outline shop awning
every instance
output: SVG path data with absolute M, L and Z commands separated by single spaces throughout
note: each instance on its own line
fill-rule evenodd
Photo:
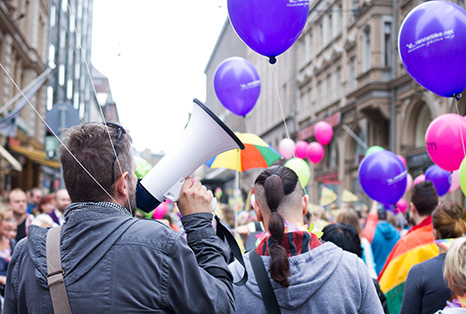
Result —
M 23 170 L 21 165 L 19 161 L 12 156 L 3 146 L 0 146 L 0 155 L 1 155 L 10 163 L 14 170 L 18 171 L 22 171 Z
M 60 168 L 60 162 L 53 160 L 48 159 L 46 158 L 46 154 L 44 151 L 17 146 L 10 146 L 11 150 L 15 152 L 19 153 L 25 156 L 31 160 L 35 162 L 49 167 L 56 168 Z

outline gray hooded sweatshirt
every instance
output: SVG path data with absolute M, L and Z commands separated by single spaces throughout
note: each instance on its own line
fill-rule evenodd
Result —
M 282 313 L 366 313 L 370 314 L 383 313 L 383 310 L 367 268 L 363 261 L 355 255 L 345 251 L 331 243 L 327 242 L 305 253 L 298 255 L 289 258 L 291 275 L 289 279 L 290 287 L 283 287 L 269 277 Z M 245 254 L 245 260 L 249 278 L 245 286 L 233 286 L 237 305 L 237 313 L 250 313 L 257 314 L 266 312 L 259 288 L 250 263 L 249 254 Z M 235 262 L 229 265 L 236 282 L 240 279 L 244 271 L 239 263 Z M 270 264 L 270 256 L 261 256 L 267 271 Z

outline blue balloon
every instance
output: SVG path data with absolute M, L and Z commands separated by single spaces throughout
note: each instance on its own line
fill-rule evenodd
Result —
M 451 174 L 450 172 L 439 167 L 438 165 L 434 164 L 427 169 L 425 173 L 425 180 L 428 180 L 432 182 L 436 189 L 438 194 L 438 196 L 442 196 L 446 194 L 449 190 L 451 185 Z
M 403 64 L 409 75 L 420 85 L 438 95 L 445 97 L 450 97 L 462 93 L 466 88 L 466 45 L 466 11 L 455 3 L 447 1 L 428 1 L 416 6 L 406 17 L 401 26 L 398 39 L 399 52 Z
M 385 150 L 375 152 L 363 158 L 360 164 L 358 172 L 359 181 L 365 193 L 372 199 L 380 203 L 387 204 L 394 204 L 405 194 L 407 183 L 407 169 L 397 155 L 389 151 Z
M 275 57 L 281 54 L 293 45 L 300 35 L 306 23 L 309 10 L 309 0 L 246 0 L 228 0 L 227 6 L 230 20 L 233 27 L 237 34 L 245 44 L 258 53 L 265 56 L 270 57 L 270 63 L 275 63 Z
M 260 94 L 261 84 L 259 75 L 253 64 L 243 58 L 237 57 L 232 57 L 225 60 L 217 67 L 214 78 L 214 89 L 218 98 L 225 108 L 237 115 L 244 116 L 252 110 L 256 103 Z

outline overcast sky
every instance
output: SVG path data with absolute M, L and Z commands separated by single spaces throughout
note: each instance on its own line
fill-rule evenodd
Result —
M 180 137 L 188 118 L 188 112 L 192 110 L 192 99 L 197 98 L 205 102 L 205 67 L 227 16 L 226 0 L 124 0 L 94 0 L 92 63 L 101 73 L 109 78 L 111 90 L 119 112 L 120 121 L 126 129 L 130 130 L 134 145 L 139 150 L 148 148 L 156 152 L 169 150 Z

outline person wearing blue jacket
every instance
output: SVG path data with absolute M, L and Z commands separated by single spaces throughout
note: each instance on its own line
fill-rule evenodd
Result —
M 216 235 L 212 225 L 211 201 L 212 193 L 199 183 L 187 178 L 183 186 L 177 204 L 182 215 L 182 222 L 187 235 L 187 240 L 166 225 L 154 220 L 139 220 L 132 215 L 136 209 L 135 202 L 135 190 L 137 182 L 130 136 L 122 127 L 114 124 L 89 123 L 68 129 L 66 139 L 60 153 L 64 180 L 72 202 L 65 210 L 65 222 L 61 231 L 61 260 L 66 290 L 72 313 L 235 313 L 235 301 L 232 288 L 232 277 L 227 264 L 231 252 Z M 47 280 L 46 243 L 47 230 L 33 225 L 29 230 L 28 236 L 17 244 L 8 269 L 3 313 L 54 313 Z
M 372 250 L 375 263 L 375 267 L 377 275 L 379 275 L 383 268 L 385 264 L 387 258 L 393 248 L 396 244 L 400 237 L 400 233 L 397 228 L 387 221 L 387 212 L 383 209 L 378 209 L 378 215 L 379 219 L 375 230 L 371 245 Z

